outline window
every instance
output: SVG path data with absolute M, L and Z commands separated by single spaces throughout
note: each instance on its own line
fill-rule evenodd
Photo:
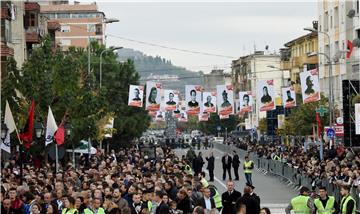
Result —
M 63 19 L 70 18 L 70 14 L 68 13 L 58 13 L 57 16 L 58 19 Z
M 96 31 L 95 24 L 87 24 L 87 32 L 95 32 Z
M 328 12 L 325 12 L 324 19 L 324 30 L 327 31 L 328 31 L 328 18 L 329 20 Z
M 71 40 L 67 39 L 61 39 L 60 41 L 60 45 L 63 46 L 70 46 L 71 44 Z
M 339 12 L 338 7 L 335 7 L 334 10 L 334 26 L 336 29 L 339 25 Z
M 55 14 L 51 13 L 47 13 L 43 14 L 44 16 L 51 20 L 51 19 L 55 19 Z
M 357 29 L 356 32 L 357 38 L 359 38 L 360 40 L 360 29 Z
M 335 48 L 334 46 L 335 50 L 334 49 L 335 52 L 334 53 L 335 55 L 339 54 L 339 41 L 336 41 L 335 44 Z
M 70 26 L 66 25 L 62 25 L 61 28 L 61 32 L 70 32 Z
M 359 0 L 357 0 L 356 3 L 356 10 L 359 15 L 359 11 L 360 13 L 359 9 L 360 11 L 359 7 L 360 9 Z

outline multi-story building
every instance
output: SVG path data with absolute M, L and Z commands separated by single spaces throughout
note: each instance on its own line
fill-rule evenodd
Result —
M 86 48 L 90 40 L 96 40 L 100 43 L 104 43 L 105 37 L 104 30 L 105 26 L 104 17 L 105 19 L 104 13 L 99 11 L 96 3 L 86 4 L 81 4 L 77 2 L 71 4 L 67 1 L 58 1 L 50 2 L 40 1 L 41 7 L 41 13 L 45 16 L 50 20 L 54 20 L 58 21 L 61 26 L 61 30 L 56 33 L 56 42 L 66 50 L 69 46 L 81 47 Z
M 280 49 L 280 54 L 281 58 L 280 65 L 281 70 L 288 70 L 290 74 L 289 82 L 286 84 L 294 86 L 296 93 L 301 93 L 300 81 L 300 77 L 299 75 L 304 69 L 309 70 L 317 68 L 318 64 L 318 59 L 317 55 L 309 54 L 310 53 L 317 52 L 318 48 L 318 41 L 316 31 L 308 34 L 301 36 L 288 42 L 283 46 L 287 47 Z
M 14 18 L 15 13 L 13 4 L 9 1 L 1 1 L 1 45 L 0 49 L 1 65 L 1 72 L 3 77 L 6 70 L 6 63 L 8 58 L 14 56 L 14 50 L 11 46 L 12 39 L 11 36 L 12 36 L 11 32 L 11 23 Z
M 319 31 L 318 39 L 319 49 L 319 53 L 325 54 L 331 59 L 331 69 L 329 69 L 329 64 L 326 56 L 322 55 L 319 56 L 319 74 L 321 91 L 325 93 L 326 96 L 329 96 L 329 84 L 332 85 L 333 97 L 338 109 L 342 110 L 342 80 L 351 79 L 355 79 L 359 80 L 359 53 L 355 47 L 349 59 L 346 56 L 346 52 L 348 48 L 348 41 L 353 41 L 354 37 L 359 33 L 355 28 L 355 25 L 358 25 L 359 7 L 359 0 L 347 1 L 333 0 L 335 1 L 321 0 L 318 5 L 319 25 L 318 29 Z M 350 18 L 347 15 L 351 9 L 357 12 L 356 17 Z M 332 71 L 331 76 L 331 84 L 329 80 L 330 70 Z
M 352 65 L 352 69 L 354 73 L 354 75 L 359 76 L 360 76 L 360 61 L 359 63 L 360 55 L 360 0 L 357 0 L 353 1 L 353 9 L 355 13 L 353 17 L 349 16 L 351 17 L 348 18 L 353 19 L 353 26 L 354 32 L 353 30 L 354 37 L 353 35 L 354 40 L 353 41 L 354 45 L 353 52 L 353 58 L 355 59 L 353 63 L 351 63 Z
M 203 77 L 204 86 L 204 90 L 209 91 L 216 91 L 216 85 L 227 85 L 231 84 L 231 75 L 227 73 L 224 73 L 224 70 L 218 69 L 214 69 L 208 74 L 204 74 Z

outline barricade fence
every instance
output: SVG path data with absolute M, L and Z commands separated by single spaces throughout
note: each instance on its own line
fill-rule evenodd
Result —
M 256 167 L 265 173 L 270 173 L 277 176 L 282 180 L 288 184 L 295 188 L 299 188 L 304 185 L 310 189 L 315 190 L 317 185 L 315 183 L 314 179 L 308 176 L 302 174 L 301 171 L 287 164 L 277 160 L 267 159 L 262 157 L 258 157 L 256 153 L 246 151 L 238 148 L 232 145 L 230 145 L 215 143 L 214 147 L 223 152 L 226 153 L 232 154 L 233 151 L 236 151 L 239 155 L 241 159 L 247 156 L 253 161 Z M 330 183 L 328 179 L 324 179 L 320 181 L 322 186 L 326 187 L 328 194 L 334 196 L 339 203 L 341 198 L 339 185 L 332 183 Z M 357 208 L 357 213 L 360 213 L 360 201 L 359 199 L 360 195 L 360 191 L 355 187 L 351 187 L 351 196 L 356 200 Z

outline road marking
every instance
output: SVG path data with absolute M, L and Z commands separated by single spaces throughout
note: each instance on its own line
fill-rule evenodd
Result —
M 218 182 L 218 183 L 226 189 L 227 189 L 227 186 L 219 179 L 215 176 L 214 175 L 214 180 Z M 204 172 L 207 174 L 209 174 L 209 171 L 207 170 Z

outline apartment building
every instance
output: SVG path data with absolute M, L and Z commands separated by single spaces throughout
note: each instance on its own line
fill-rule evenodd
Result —
M 86 48 L 90 40 L 95 40 L 103 44 L 105 40 L 105 36 L 104 31 L 105 25 L 104 20 L 105 16 L 104 13 L 99 11 L 96 3 L 86 4 L 81 4 L 77 2 L 71 4 L 67 1 L 55 1 L 51 2 L 41 1 L 41 13 L 45 16 L 50 20 L 55 20 L 59 23 L 61 27 L 60 31 L 56 32 L 56 42 L 65 50 L 72 46 Z
M 232 83 L 231 80 L 231 75 L 228 73 L 224 73 L 224 70 L 220 69 L 214 69 L 208 74 L 204 74 L 203 77 L 204 86 L 204 90 L 209 91 L 216 91 L 216 85 L 229 85 Z

